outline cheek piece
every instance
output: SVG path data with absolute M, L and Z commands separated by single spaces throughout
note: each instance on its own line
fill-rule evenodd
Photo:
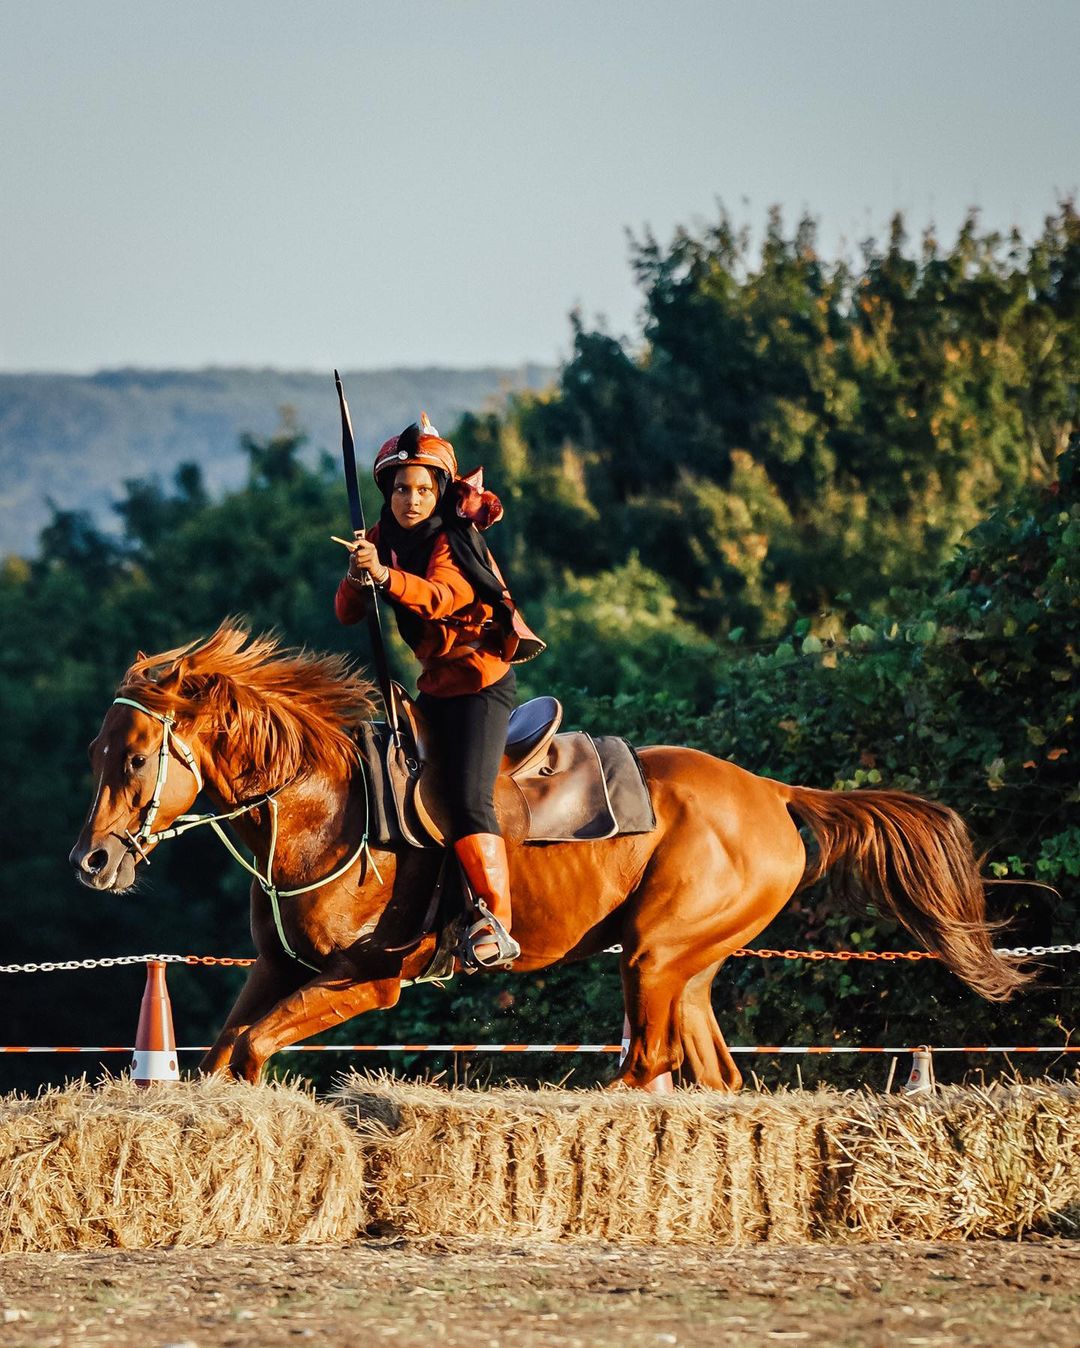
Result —
M 153 794 L 137 834 L 132 835 L 130 830 L 125 830 L 125 839 L 130 849 L 149 865 L 146 847 L 166 837 L 174 836 L 183 829 L 166 830 L 156 835 L 153 831 L 153 824 L 160 809 L 161 797 L 167 778 L 171 742 L 194 777 L 199 792 L 203 787 L 203 781 L 193 754 L 188 745 L 172 732 L 176 722 L 172 716 L 156 712 L 129 698 L 117 697 L 113 704 L 130 706 L 162 723 L 163 731 L 158 760 L 158 768 Z

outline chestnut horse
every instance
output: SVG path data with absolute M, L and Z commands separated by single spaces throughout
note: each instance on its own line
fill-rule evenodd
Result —
M 255 638 L 231 619 L 202 643 L 134 660 L 89 751 L 97 792 L 70 860 L 84 886 L 116 893 L 131 888 L 144 855 L 197 818 L 185 814 L 204 789 L 220 833 L 224 817 L 253 853 L 263 879 L 252 884 L 251 925 L 257 960 L 202 1068 L 254 1081 L 274 1052 L 371 1009 L 394 1006 L 404 981 L 419 976 L 435 950 L 435 936 L 420 931 L 440 858 L 438 851 L 385 851 L 366 845 L 367 778 L 350 728 L 373 712 L 372 687 L 341 658 L 283 649 L 272 636 Z M 713 1014 L 709 988 L 726 957 L 761 933 L 799 887 L 828 871 L 834 885 L 895 918 L 982 997 L 1005 1000 L 1027 977 L 991 948 L 982 888 L 966 827 L 952 810 L 909 794 L 880 790 L 842 793 L 785 785 L 688 748 L 657 746 L 639 752 L 658 822 L 650 834 L 510 850 L 518 973 L 586 957 L 618 942 L 631 1045 L 616 1082 L 639 1087 L 679 1067 L 705 1086 L 737 1090 L 742 1080 Z M 793 812 L 817 839 L 817 852 L 810 866 Z

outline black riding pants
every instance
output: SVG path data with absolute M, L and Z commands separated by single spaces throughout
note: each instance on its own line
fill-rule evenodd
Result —
M 499 833 L 493 803 L 493 793 L 505 745 L 509 716 L 516 702 L 516 676 L 511 668 L 498 682 L 477 692 L 453 697 L 439 697 L 421 693 L 416 702 L 430 725 L 443 761 L 454 841 L 478 833 Z

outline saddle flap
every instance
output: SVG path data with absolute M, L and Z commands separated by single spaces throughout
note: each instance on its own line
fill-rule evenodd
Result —
M 571 732 L 557 736 L 550 742 L 544 764 L 530 774 L 515 774 L 514 779 L 524 798 L 529 812 L 528 841 L 593 840 L 614 836 L 619 829 L 612 807 L 601 762 L 594 740 L 585 732 Z

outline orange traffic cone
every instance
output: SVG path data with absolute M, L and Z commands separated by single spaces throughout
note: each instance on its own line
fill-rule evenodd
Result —
M 656 1077 L 643 1088 L 650 1093 L 663 1094 L 671 1093 L 674 1089 L 672 1075 L 670 1070 Z M 629 1049 L 631 1033 L 628 1017 L 624 1014 L 624 1022 L 622 1036 L 622 1049 L 619 1061 L 620 1067 L 625 1060 Z
M 902 1093 L 909 1096 L 926 1093 L 934 1093 L 936 1089 L 931 1050 L 926 1046 L 921 1046 L 914 1051 L 911 1071 Z
M 147 981 L 141 1004 L 131 1075 L 136 1085 L 144 1087 L 154 1082 L 179 1080 L 179 1074 L 171 1007 L 166 983 L 164 962 L 155 960 L 147 962 Z

